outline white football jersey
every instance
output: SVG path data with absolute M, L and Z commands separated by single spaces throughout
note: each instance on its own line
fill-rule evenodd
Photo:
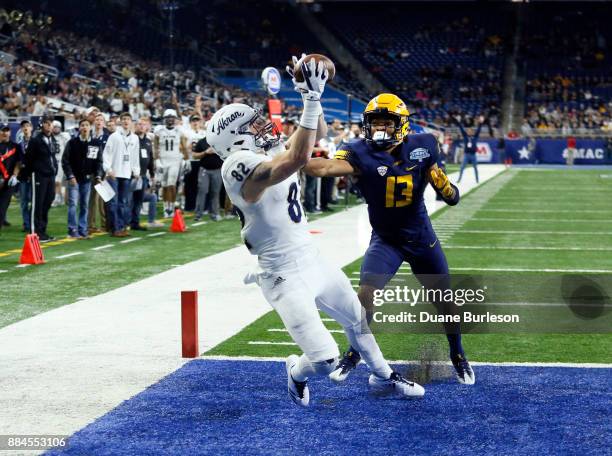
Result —
M 277 270 L 314 249 L 307 226 L 307 219 L 300 202 L 300 189 L 297 173 L 282 182 L 266 189 L 259 200 L 254 203 L 248 203 L 241 197 L 241 188 L 246 179 L 261 162 L 272 160 L 271 156 L 248 151 L 240 151 L 234 153 L 224 161 L 222 168 L 222 177 L 228 195 L 238 210 L 242 225 L 241 236 L 251 254 L 257 255 L 260 267 L 265 270 Z
M 196 131 L 190 128 L 184 130 L 184 135 L 187 139 L 187 146 L 190 160 L 192 158 L 192 154 L 198 141 L 205 137 L 207 131 L 203 130 Z
M 182 135 L 178 128 L 169 129 L 163 126 L 158 128 L 155 133 L 159 140 L 159 150 L 161 159 L 167 159 L 178 160 L 184 158 L 180 150 L 181 139 Z

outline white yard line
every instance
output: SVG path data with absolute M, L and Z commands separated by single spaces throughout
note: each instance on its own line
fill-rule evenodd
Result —
M 207 224 L 207 222 L 205 221 L 202 221 L 198 222 L 191 224 L 191 226 L 195 227 Z
M 530 209 L 518 207 L 517 209 L 511 208 L 506 209 L 492 208 L 484 208 L 479 211 L 482 212 L 506 212 L 529 213 L 571 213 L 571 214 L 578 213 L 594 213 L 601 214 L 603 210 L 587 209 L 558 209 L 560 210 L 552 209 Z
M 30 264 L 19 264 L 14 267 L 16 268 L 25 268 L 30 266 Z
M 612 369 L 612 364 L 604 363 L 573 363 L 551 362 L 482 362 L 470 361 L 471 365 L 478 366 L 509 367 L 531 367 L 570 368 L 591 368 Z M 242 356 L 204 355 L 200 359 L 219 361 L 234 361 L 257 362 L 285 362 L 286 358 L 278 357 L 264 357 Z M 420 360 L 388 360 L 393 364 L 420 364 Z M 442 361 L 442 364 L 450 364 L 450 362 Z
M 486 246 L 480 245 L 476 246 L 472 245 L 445 245 L 444 249 L 455 249 L 478 250 L 517 250 L 550 251 L 612 251 L 612 247 L 607 247 L 603 246 L 599 247 L 580 247 L 564 246 L 560 247 L 552 246 L 519 246 L 515 245 L 511 246 Z
M 79 255 L 83 254 L 82 250 L 77 252 L 76 252 L 54 257 L 57 259 L 63 259 Z
M 599 235 L 610 236 L 612 235 L 612 231 L 567 231 L 523 230 L 484 230 L 464 229 L 459 230 L 461 233 L 480 234 L 540 234 L 563 235 Z
M 115 244 L 104 244 L 106 245 L 99 246 L 91 249 L 91 250 L 96 251 L 103 250 L 109 248 L 114 247 Z
M 503 267 L 497 268 L 463 267 L 451 267 L 450 271 L 472 271 L 495 272 L 534 272 L 557 273 L 593 273 L 608 274 L 612 273 L 612 269 L 594 269 L 550 268 L 521 268 Z M 395 275 L 413 275 L 412 272 L 399 272 Z M 400 267 L 400 271 L 409 271 L 410 267 Z
M 199 333 L 200 352 L 204 352 L 226 340 L 271 310 L 257 286 L 245 286 L 242 281 L 245 274 L 255 269 L 256 260 L 243 245 L 172 269 L 114 290 L 45 312 L 0 329 L 0 373 L 0 434 L 47 434 L 70 435 L 183 365 L 187 360 L 181 358 L 180 290 L 200 290 Z M 311 224 L 311 228 L 323 232 L 313 237 L 313 241 L 333 265 L 341 267 L 351 263 L 362 256 L 369 242 L 371 230 L 365 206 L 358 206 L 318 220 Z M 427 209 L 432 213 L 446 205 L 442 202 L 436 202 L 433 190 L 429 187 L 425 193 Z M 503 166 L 481 166 L 482 183 L 503 171 Z M 459 186 L 463 194 L 475 186 L 472 176 L 469 172 Z M 160 231 L 149 236 L 166 234 Z M 457 215 L 462 211 L 450 211 Z
M 533 222 L 544 223 L 548 222 L 559 223 L 585 223 L 589 224 L 594 223 L 608 223 L 612 222 L 612 219 L 557 219 L 535 218 L 495 218 L 475 217 L 469 220 L 472 221 L 488 221 L 511 222 Z
M 152 233 L 147 235 L 147 237 L 154 237 L 161 236 L 166 234 L 166 232 L 155 232 L 157 233 Z
M 293 346 L 297 346 L 297 344 L 293 342 L 282 342 L 262 341 L 248 341 L 249 346 L 250 345 L 276 345 Z
M 125 244 L 137 241 L 143 239 L 140 237 L 134 237 L 132 238 L 126 239 L 118 242 L 122 243 L 120 244 Z
M 8 272 L 8 270 L 0 270 L 0 273 L 4 273 Z

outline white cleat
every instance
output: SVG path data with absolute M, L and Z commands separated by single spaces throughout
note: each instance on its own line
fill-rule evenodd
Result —
M 299 357 L 296 355 L 290 355 L 286 360 L 287 383 L 288 393 L 292 401 L 298 405 L 305 407 L 309 407 L 309 390 L 306 381 L 300 382 L 294 380 L 291 375 L 291 368 L 299 362 Z
M 402 397 L 423 397 L 425 393 L 425 389 L 420 385 L 414 382 L 409 381 L 396 372 L 393 372 L 387 380 L 372 373 L 369 378 L 369 384 L 371 391 L 378 395 L 388 395 L 393 394 Z
M 456 377 L 459 383 L 467 385 L 475 385 L 475 374 L 471 366 L 465 357 L 458 354 L 454 359 L 451 359 L 455 372 Z
M 329 379 L 336 383 L 340 383 L 344 382 L 351 372 L 353 370 L 354 370 L 359 363 L 361 359 L 359 353 L 351 351 L 347 351 L 339 361 L 334 371 L 333 371 L 328 375 Z

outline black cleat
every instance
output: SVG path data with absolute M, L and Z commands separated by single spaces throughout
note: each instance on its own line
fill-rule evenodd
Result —
M 353 350 L 348 350 L 350 351 L 345 352 L 339 362 L 334 371 L 329 374 L 329 379 L 335 382 L 338 383 L 345 381 L 348 376 L 352 370 L 356 368 L 361 359 L 361 357 L 359 353 Z

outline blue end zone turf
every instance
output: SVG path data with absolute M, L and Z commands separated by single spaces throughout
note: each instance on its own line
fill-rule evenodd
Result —
M 279 454 L 471 454 L 608 454 L 612 445 L 612 369 L 600 369 L 476 366 L 477 383 L 473 388 L 450 381 L 427 385 L 426 398 L 419 400 L 382 399 L 367 396 L 367 371 L 363 366 L 341 386 L 334 386 L 326 378 L 311 382 L 312 408 L 300 409 L 287 399 L 284 363 L 274 362 L 194 360 L 73 435 L 66 451 L 49 451 L 49 455 L 84 455 Z

